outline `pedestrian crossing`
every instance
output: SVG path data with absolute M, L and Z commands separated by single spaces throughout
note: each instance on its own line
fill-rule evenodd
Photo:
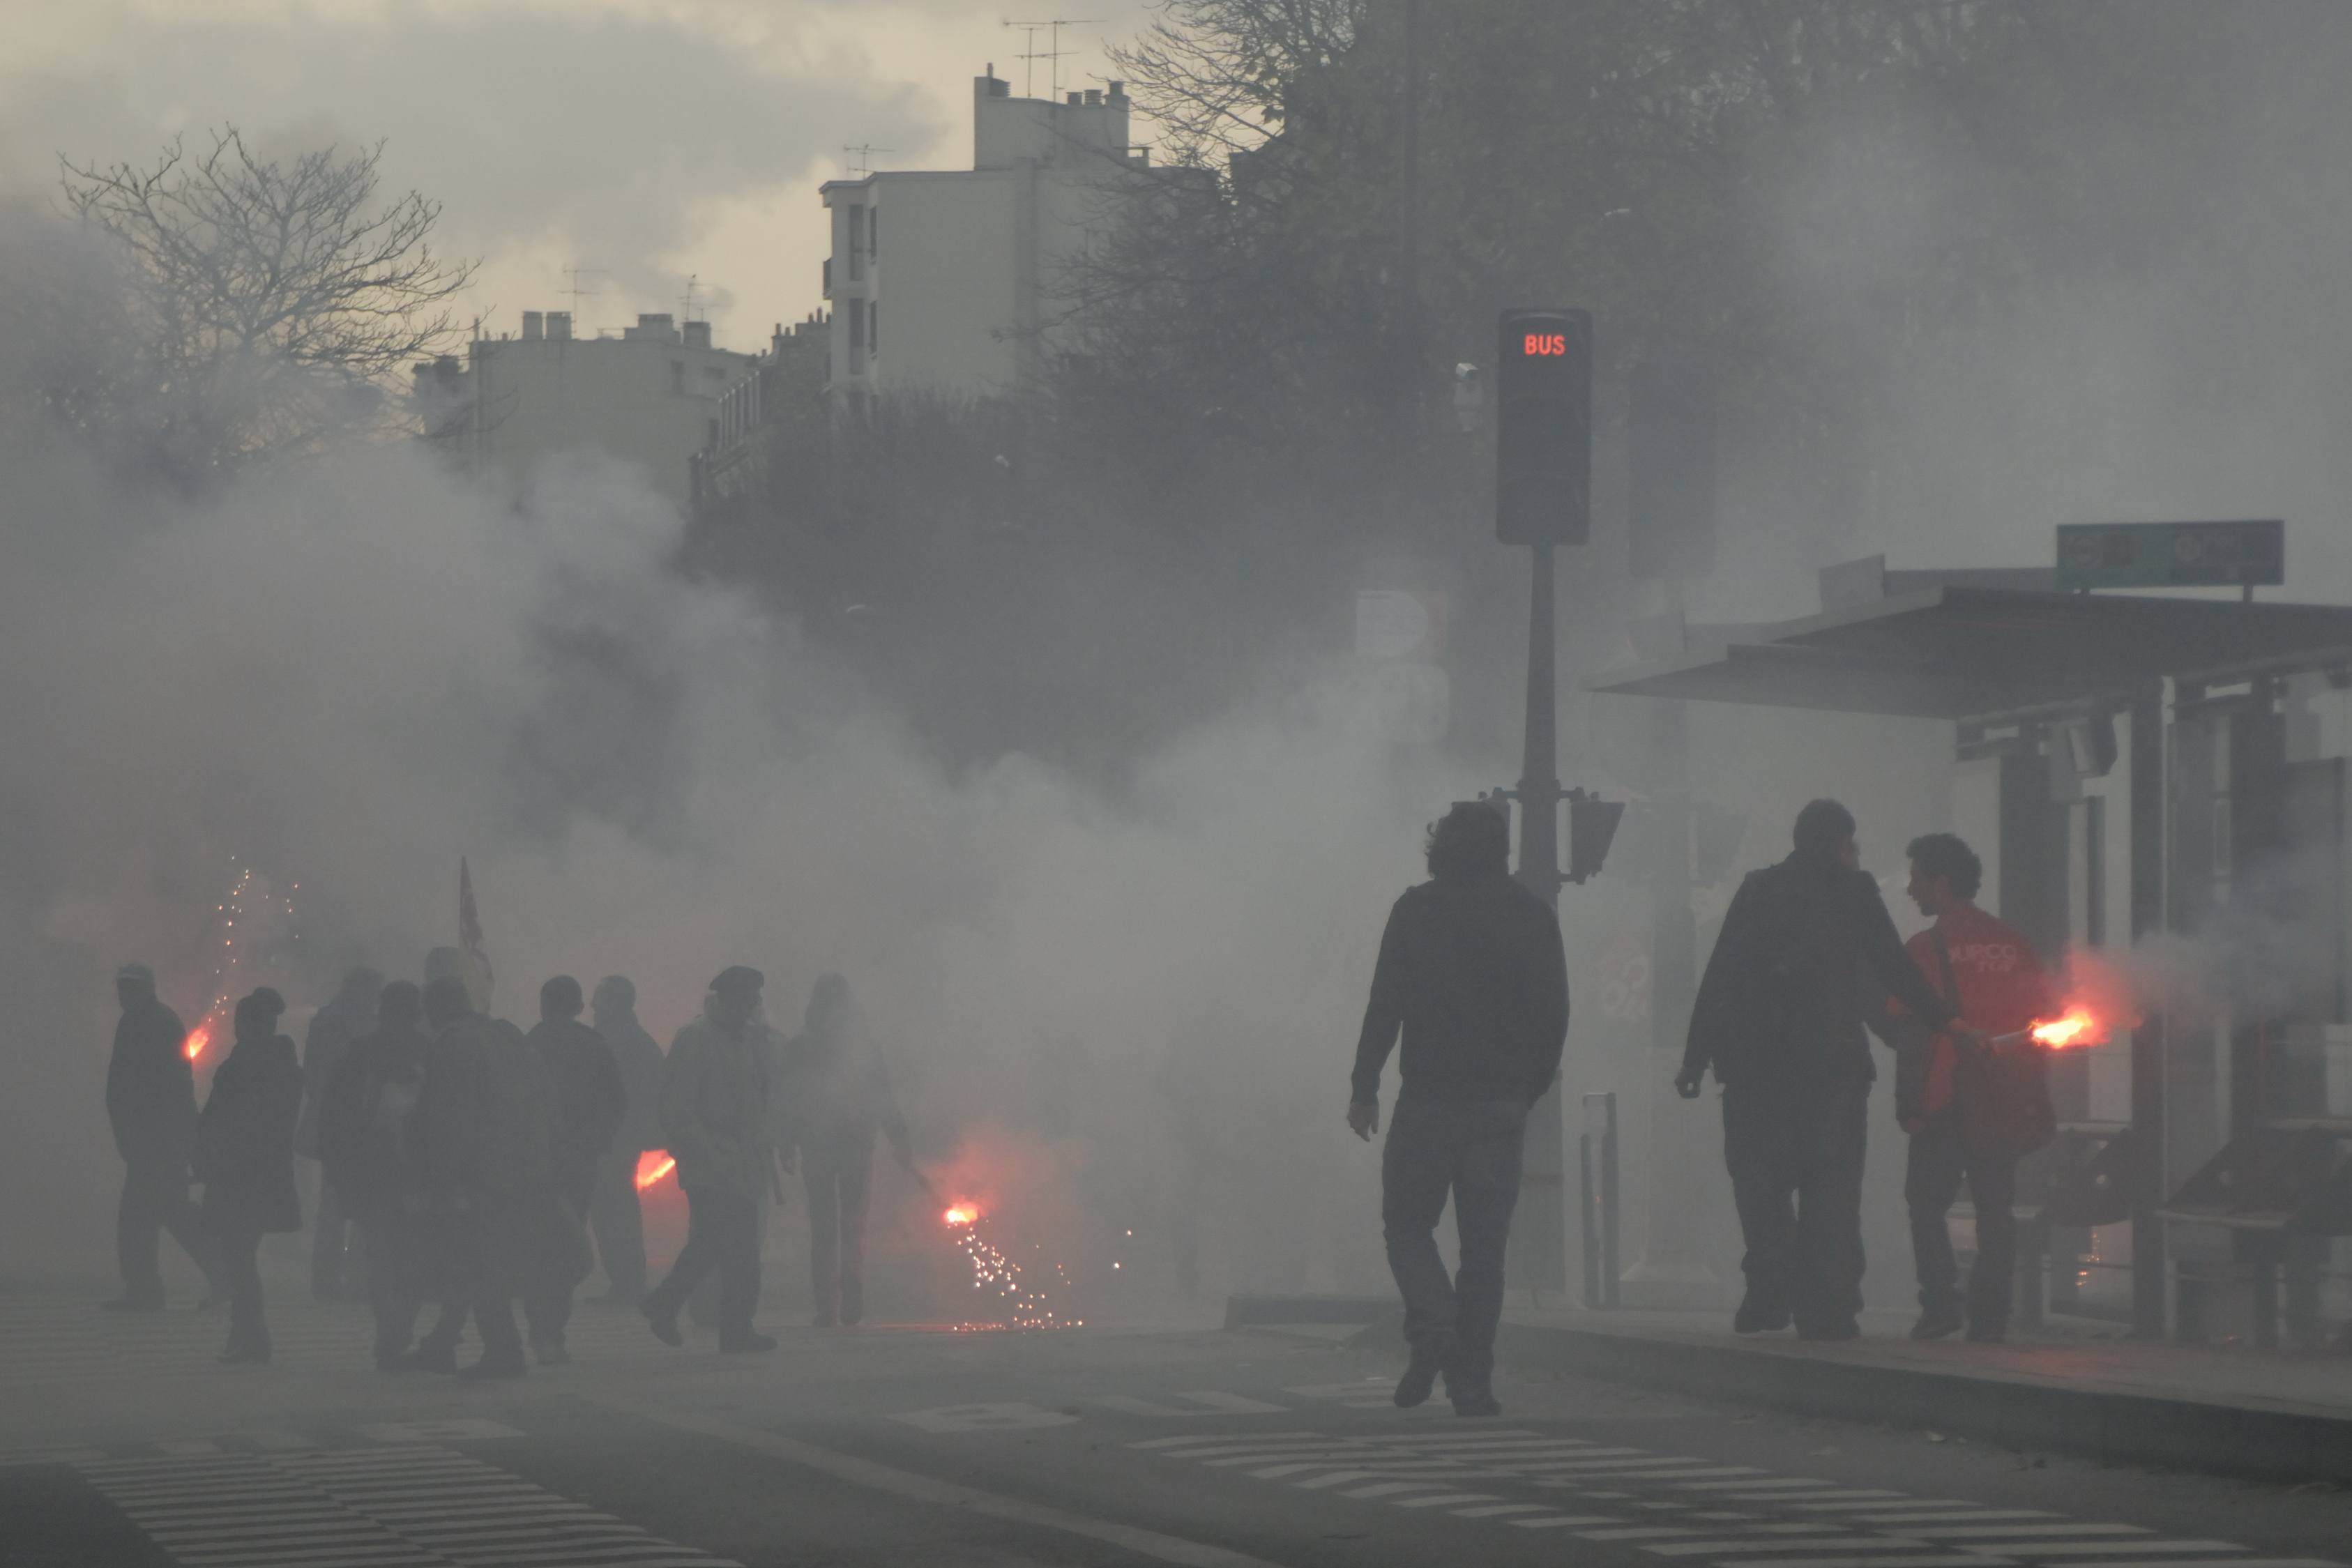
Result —
M 730 1561 L 675 1543 L 452 1450 L 417 1444 L 277 1455 L 265 1453 L 87 1460 L 75 1467 L 93 1486 L 184 1568 L 740 1568 Z
M 1915 1498 L 1895 1490 L 1841 1487 L 1834 1482 L 1524 1428 L 1459 1430 L 1342 1437 L 1311 1430 L 1186 1434 L 1132 1441 L 1130 1448 L 1292 1489 L 1634 1549 L 1675 1568 L 1970 1568 L 2026 1564 L 2071 1568 L 2342 1568 L 2328 1559 L 2260 1557 L 2248 1547 L 2222 1541 L 2172 1537 L 2130 1523 L 2078 1521 L 2038 1509 L 1998 1509 L 1953 1499 Z M 1288 1393 L 1355 1405 L 1354 1384 L 1290 1388 Z

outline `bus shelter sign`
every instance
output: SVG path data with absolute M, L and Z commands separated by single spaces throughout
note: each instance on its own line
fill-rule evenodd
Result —
M 2284 582 L 2284 521 L 2277 519 L 2228 521 L 2069 524 L 2057 527 L 2056 585 L 2063 591 L 2106 588 L 2277 585 Z

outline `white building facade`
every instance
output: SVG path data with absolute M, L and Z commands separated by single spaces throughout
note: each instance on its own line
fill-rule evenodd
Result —
M 690 500 L 695 456 L 713 443 L 722 396 L 759 367 L 761 357 L 715 348 L 709 321 L 675 322 L 669 314 L 646 315 L 614 336 L 574 338 L 570 312 L 525 311 L 520 336 L 474 340 L 462 367 L 453 356 L 415 370 L 415 392 L 427 437 L 509 504 L 523 500 L 541 463 L 561 452 L 595 449 L 636 467 L 652 491 L 682 506 Z
M 1013 98 L 992 68 L 974 81 L 974 160 L 971 171 L 881 172 L 821 187 L 832 225 L 832 249 L 825 268 L 825 298 L 833 303 L 825 387 L 836 396 L 923 389 L 970 395 L 1006 394 L 1034 382 L 1056 338 L 1066 338 L 1066 298 L 1058 287 L 1072 260 L 1105 234 L 1143 160 L 1129 147 L 1129 102 L 1121 84 L 1068 93 L 1063 101 Z

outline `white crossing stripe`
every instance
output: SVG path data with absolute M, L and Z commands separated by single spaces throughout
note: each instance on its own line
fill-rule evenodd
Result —
M 2036 1524 L 1939 1525 L 1916 1529 L 1906 1527 L 1906 1533 L 1930 1540 L 1966 1540 L 1991 1538 L 2052 1537 L 2152 1533 L 2144 1527 L 2117 1523 L 2083 1523 L 2063 1522 Z
M 2122 1556 L 2136 1552 L 2200 1554 L 2243 1552 L 2248 1549 L 2232 1543 L 2210 1541 L 2175 1541 L 2137 1538 L 2126 1541 L 2003 1542 L 1997 1549 L 2002 1555 L 2046 1558 L 2063 1556 Z
M 1849 1536 L 1780 1540 L 1740 1539 L 1673 1542 L 1648 1546 L 1643 1549 L 1660 1555 L 1676 1556 L 1733 1552 L 1823 1551 L 1835 1552 L 1877 1551 L 1892 1546 L 1926 1547 L 1926 1542 L 1886 1537 L 1855 1537 Z
M 1600 1522 L 1598 1516 L 1548 1515 L 1541 1518 L 1507 1521 L 1517 1527 L 1533 1529 L 1546 1529 L 1566 1527 Z
M 1937 1555 L 1898 1555 L 1805 1559 L 1769 1558 L 1717 1560 L 1710 1568 L 1980 1568 L 2011 1561 L 2003 1558 L 1945 1553 Z M 2248 1568 L 2233 1562 L 2229 1568 Z M 2178 1568 L 2178 1564 L 2168 1564 L 2165 1568 Z
M 1471 1518 L 1483 1518 L 1496 1517 L 1515 1513 L 1547 1512 L 1546 1505 L 1535 1504 L 1488 1504 L 1448 1511 L 1455 1517 Z
M 1396 1506 L 1413 1508 L 1432 1507 L 1457 1503 L 1486 1502 L 1496 1500 L 1492 1494 L 1465 1493 L 1442 1493 L 1435 1495 L 1414 1497 L 1400 1497 L 1393 1500 Z
M 1431 1490 L 1433 1483 L 1423 1481 L 1419 1482 L 1385 1482 L 1351 1490 L 1339 1494 L 1346 1498 L 1360 1499 L 1387 1497 L 1402 1493 Z

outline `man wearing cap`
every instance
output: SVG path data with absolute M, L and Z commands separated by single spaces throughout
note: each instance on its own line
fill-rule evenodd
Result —
M 661 1123 L 689 1208 L 689 1237 L 667 1279 L 647 1295 L 642 1307 L 656 1337 L 674 1347 L 684 1343 L 677 1313 L 698 1283 L 714 1270 L 720 1275 L 720 1351 L 730 1353 L 772 1350 L 777 1343 L 751 1327 L 760 1291 L 760 1197 L 775 1178 L 769 1105 L 776 1066 L 773 1037 L 754 1019 L 765 977 L 755 968 L 735 965 L 711 981 L 702 1017 L 679 1030 L 665 1064 Z
M 105 1098 L 113 1136 L 127 1170 L 118 1217 L 118 1251 L 125 1294 L 102 1304 L 110 1311 L 160 1311 L 165 1302 L 160 1266 L 160 1231 L 166 1229 L 205 1272 L 209 1287 L 208 1301 L 226 1299 L 215 1264 L 216 1253 L 188 1193 L 198 1118 L 192 1066 L 184 1048 L 187 1031 L 179 1018 L 156 997 L 153 972 L 142 963 L 125 963 L 118 971 L 115 987 L 122 1010 L 113 1040 Z

